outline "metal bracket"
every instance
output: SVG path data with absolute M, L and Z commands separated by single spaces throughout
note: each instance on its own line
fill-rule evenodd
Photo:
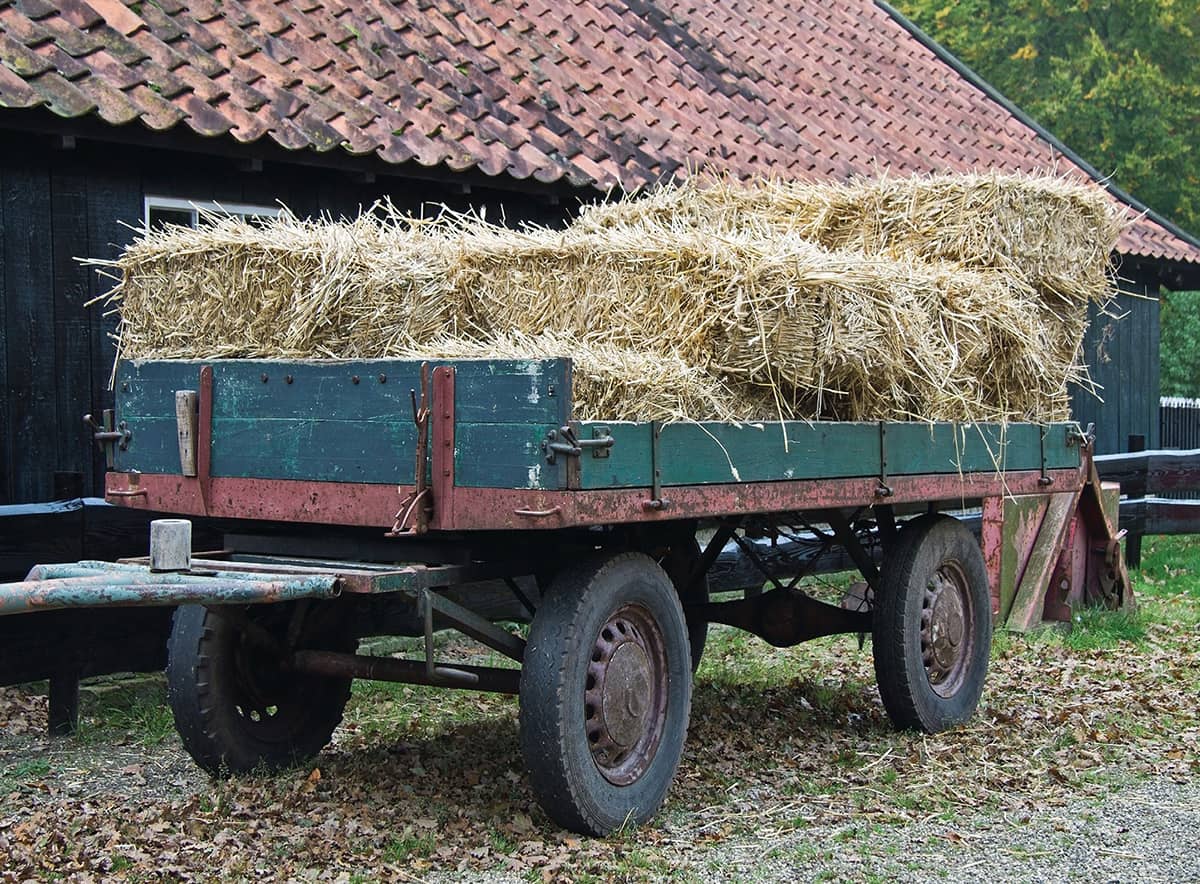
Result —
M 886 439 L 887 433 L 885 422 L 879 421 L 879 442 L 880 464 L 879 484 L 875 492 L 876 496 L 882 498 L 892 497 L 894 491 L 888 482 L 888 468 Z
M 1089 423 L 1086 429 L 1081 430 L 1076 427 L 1071 428 L 1067 433 L 1066 443 L 1068 447 L 1073 447 L 1077 445 L 1081 447 L 1090 447 L 1094 446 L 1095 438 L 1095 423 Z
M 432 667 L 433 635 L 433 616 L 435 612 L 458 631 L 518 662 L 522 661 L 526 647 L 525 640 L 501 628 L 480 615 L 428 589 L 416 590 L 416 598 L 424 623 L 427 666 Z
M 651 421 L 651 477 L 652 481 L 651 498 L 643 503 L 643 508 L 650 510 L 663 510 L 670 507 L 670 501 L 662 497 L 660 437 L 663 425 L 661 421 Z
M 541 450 L 545 453 L 547 463 L 553 465 L 557 463 L 557 456 L 580 457 L 585 449 L 592 451 L 594 458 L 608 458 L 608 451 L 615 443 L 615 439 L 607 432 L 607 428 L 596 427 L 592 430 L 596 438 L 588 439 L 579 439 L 575 429 L 569 425 L 565 425 L 556 430 L 550 430 L 541 444 Z
M 410 389 L 413 419 L 416 430 L 414 477 L 414 489 L 403 502 L 395 518 L 392 528 L 385 536 L 394 537 L 409 533 L 408 525 L 415 515 L 415 524 L 411 533 L 422 534 L 427 531 L 432 508 L 429 499 L 430 493 L 427 481 L 429 425 L 430 414 L 429 399 L 429 365 L 423 361 L 420 372 L 421 389 L 419 403 L 415 389 Z
M 114 444 L 122 451 L 126 451 L 133 434 L 126 422 L 122 420 L 114 430 L 114 411 L 106 408 L 102 413 L 102 422 L 98 424 L 91 413 L 85 415 L 83 419 L 86 426 L 93 430 L 92 436 L 106 456 L 106 468 L 111 469 L 115 467 L 115 457 Z
M 1047 474 L 1046 463 L 1045 443 L 1046 437 L 1046 427 L 1039 427 L 1040 472 L 1040 476 L 1038 480 L 1038 484 L 1043 487 L 1051 485 L 1054 481 L 1052 477 Z

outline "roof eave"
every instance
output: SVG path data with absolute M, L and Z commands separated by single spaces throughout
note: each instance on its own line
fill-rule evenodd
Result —
M 1200 251 L 1200 240 L 1116 185 L 1086 160 L 1011 101 L 971 68 L 942 46 L 922 29 L 885 0 L 875 0 L 876 4 L 923 45 L 961 76 L 1006 110 L 1078 167 L 1116 198 L 1161 226 L 1173 235 Z

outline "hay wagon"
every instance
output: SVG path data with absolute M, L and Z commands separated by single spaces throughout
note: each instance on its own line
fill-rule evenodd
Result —
M 339 721 L 354 677 L 520 694 L 520 748 L 536 795 L 556 823 L 599 835 L 656 813 L 675 773 L 687 730 L 692 680 L 710 622 L 731 624 L 781 647 L 836 633 L 869 633 L 883 705 L 896 725 L 934 732 L 962 723 L 973 713 L 984 683 L 994 618 L 1018 627 L 1065 616 L 1080 602 L 1130 602 L 1114 527 L 1116 497 L 1095 478 L 1089 436 L 1074 425 L 789 422 L 729 423 L 578 421 L 572 415 L 572 365 L 569 359 L 334 362 L 239 360 L 121 362 L 116 377 L 116 409 L 95 432 L 110 455 L 107 500 L 147 511 L 224 520 L 224 549 L 191 553 L 184 518 L 154 523 L 148 560 L 39 565 L 24 582 L 0 586 L 0 612 L 10 613 L 59 607 L 177 605 L 168 650 L 168 693 L 184 746 L 202 767 L 217 773 L 291 764 L 322 749 Z M 706 573 L 731 543 L 761 567 L 764 545 L 800 531 L 824 549 L 841 547 L 863 576 L 839 606 L 818 601 L 798 588 L 810 558 L 765 568 L 742 597 L 710 597 Z M 483 666 L 434 658 L 434 631 L 455 629 L 512 660 L 513 666 Z M 424 658 L 406 660 L 356 654 L 360 637 L 382 634 L 424 636 Z M 528 620 L 527 639 L 500 624 Z M 963 515 L 981 507 L 975 533 Z

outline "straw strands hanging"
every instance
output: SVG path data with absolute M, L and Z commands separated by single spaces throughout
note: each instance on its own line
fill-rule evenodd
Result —
M 1109 260 L 1124 218 L 1101 190 L 1051 177 L 967 175 L 867 180 L 841 184 L 701 179 L 587 209 L 567 228 L 512 230 L 463 215 L 419 222 L 382 205 L 352 221 L 305 221 L 286 214 L 262 226 L 231 218 L 213 219 L 198 230 L 171 228 L 147 232 L 114 263 L 121 279 L 109 299 L 120 311 L 120 355 L 124 358 L 526 358 L 570 355 L 575 361 L 575 416 L 599 419 L 1059 420 L 1067 417 L 1069 383 L 1089 384 L 1079 356 L 1089 302 L 1106 303 L 1114 289 Z

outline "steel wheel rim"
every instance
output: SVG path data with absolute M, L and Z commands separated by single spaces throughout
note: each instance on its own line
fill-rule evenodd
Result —
M 921 615 L 921 648 L 922 660 L 931 689 L 941 698 L 950 698 L 962 687 L 974 653 L 975 612 L 967 576 L 957 562 L 944 562 L 926 582 Z
M 585 729 L 592 758 L 601 775 L 616 786 L 630 785 L 643 775 L 655 757 L 665 729 L 668 677 L 665 642 L 660 628 L 648 609 L 638 604 L 626 604 L 613 613 L 598 631 L 588 664 L 584 696 Z
M 311 687 L 311 681 L 286 669 L 277 655 L 246 632 L 237 630 L 233 658 L 232 709 L 245 733 L 263 742 L 287 742 L 292 739 L 297 723 L 304 719 L 308 706 L 306 694 Z M 268 611 L 268 616 L 255 618 L 261 625 L 273 633 L 281 633 L 283 624 Z

